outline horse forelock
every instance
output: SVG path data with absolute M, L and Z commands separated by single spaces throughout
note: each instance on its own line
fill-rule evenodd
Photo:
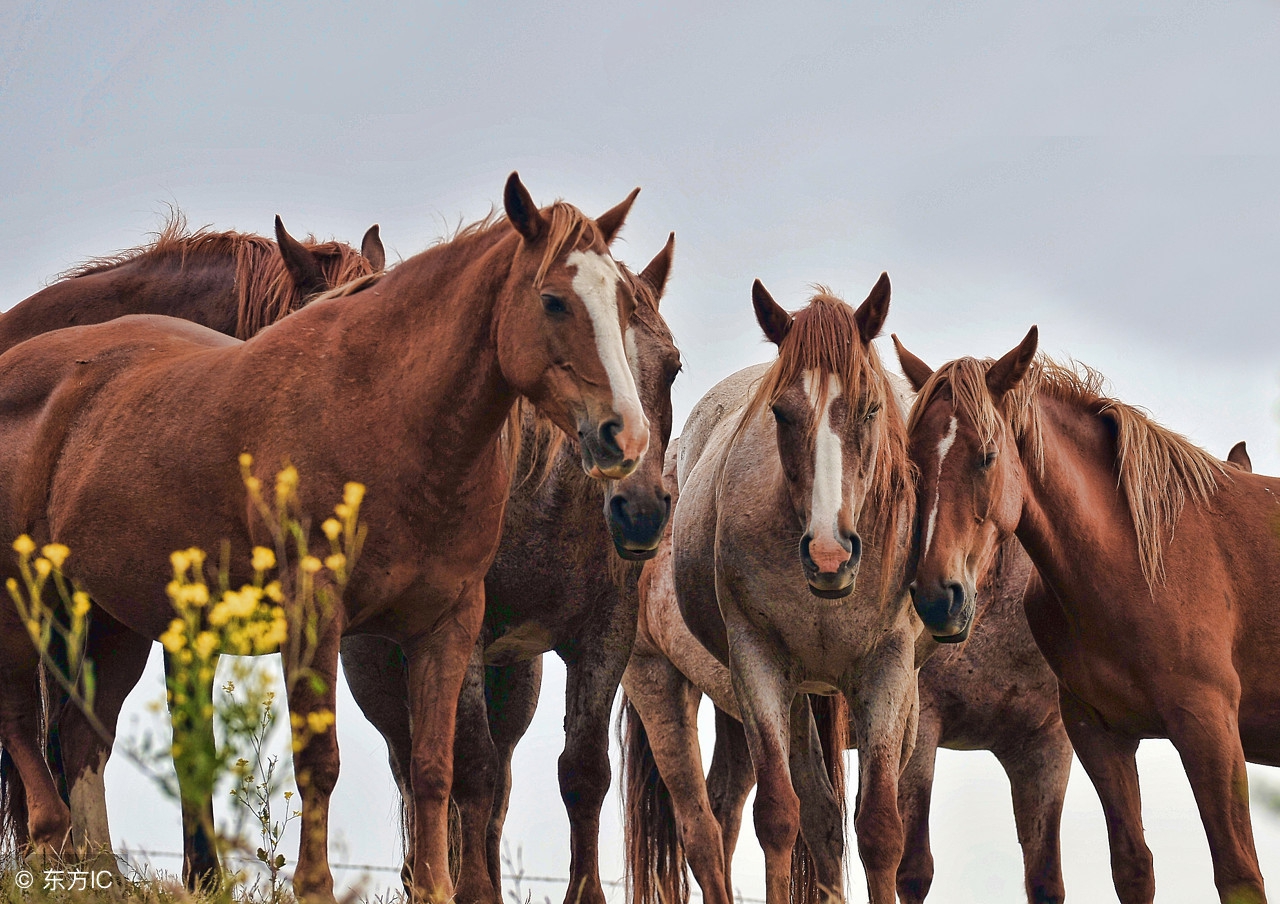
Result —
M 1163 552 L 1165 543 L 1172 538 L 1185 504 L 1205 505 L 1217 490 L 1219 477 L 1231 478 L 1223 463 L 1179 434 L 1165 428 L 1140 409 L 1105 395 L 1105 376 L 1093 369 L 1074 360 L 1065 365 L 1039 354 L 1023 379 L 1004 396 L 998 411 L 986 386 L 986 375 L 994 359 L 962 358 L 939 367 L 921 390 L 911 414 L 908 431 L 914 431 L 924 411 L 945 389 L 950 389 L 952 410 L 970 419 L 985 442 L 995 441 L 1003 424 L 1008 427 L 1024 461 L 1039 475 L 1044 474 L 1044 452 L 1038 400 L 1042 395 L 1081 409 L 1112 424 L 1116 439 L 1117 484 L 1125 499 L 1133 523 L 1141 569 L 1149 588 L 1164 581 Z
M 894 392 L 874 346 L 863 343 L 852 307 L 820 286 L 807 307 L 794 314 L 792 325 L 780 345 L 777 359 L 754 387 L 735 430 L 734 445 L 741 432 L 809 371 L 811 384 L 816 390 L 815 409 L 824 411 L 832 376 L 836 377 L 841 395 L 853 406 L 865 403 L 865 410 L 851 409 L 850 416 L 860 417 L 877 405 L 881 414 L 873 420 L 879 432 L 876 461 L 862 516 L 871 515 L 873 536 L 893 543 L 903 518 L 914 517 L 913 469 L 907 451 L 907 430 Z M 810 429 L 816 429 L 818 418 L 814 418 Z

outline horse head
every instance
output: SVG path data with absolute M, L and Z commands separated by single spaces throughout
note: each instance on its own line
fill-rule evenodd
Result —
M 568 434 L 579 436 L 583 469 L 594 478 L 621 479 L 636 469 L 649 444 L 649 428 L 626 352 L 624 333 L 637 305 L 633 290 L 608 248 L 622 226 L 638 190 L 594 220 L 562 201 L 540 210 L 515 172 L 511 174 L 503 194 L 507 218 L 520 238 L 520 246 L 497 303 L 496 332 L 499 365 L 507 382 Z
M 908 425 L 910 457 L 918 470 L 919 543 L 915 578 L 910 587 L 914 607 L 928 630 L 938 642 L 961 642 L 967 638 L 976 612 L 976 590 L 1001 544 L 1014 532 L 1021 516 L 1025 486 L 1021 457 L 1003 409 L 1006 397 L 1024 378 L 1035 355 L 1039 333 L 1033 326 L 1022 343 L 995 362 L 964 358 L 945 365 L 936 372 L 894 340 L 902 368 L 918 394 Z
M 780 349 L 778 359 L 762 379 L 743 417 L 744 426 L 767 404 L 775 422 L 776 446 L 788 497 L 802 532 L 798 550 L 805 578 L 813 595 L 826 599 L 841 599 L 853 591 L 861 558 L 865 507 L 874 509 L 874 529 L 879 530 L 892 505 L 893 488 L 906 480 L 905 435 L 899 407 L 872 345 L 887 315 L 891 291 L 886 273 L 857 310 L 821 290 L 805 308 L 793 315 L 778 305 L 757 279 L 752 289 L 756 317 L 766 337 Z
M 648 560 L 656 554 L 671 508 L 671 498 L 663 483 L 663 463 L 672 428 L 671 386 L 681 367 L 681 361 L 670 332 L 658 309 L 668 279 L 674 248 L 673 232 L 663 248 L 632 282 L 637 303 L 635 312 L 624 336 L 628 359 L 650 427 L 650 447 L 637 469 L 623 480 L 609 483 L 605 504 L 605 516 L 618 556 L 628 560 Z

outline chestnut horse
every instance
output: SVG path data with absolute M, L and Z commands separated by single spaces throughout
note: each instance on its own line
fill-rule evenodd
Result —
M 1216 885 L 1223 904 L 1266 901 L 1250 823 L 1246 760 L 1280 766 L 1280 614 L 1270 600 L 1280 582 L 1280 481 L 1227 466 L 1134 408 L 1104 395 L 1098 373 L 1035 358 L 1037 334 L 1034 326 L 1022 343 L 996 362 L 962 358 L 934 371 L 903 349 L 903 370 L 921 391 L 910 421 L 911 448 L 920 472 L 919 494 L 926 531 L 913 590 L 915 605 L 931 631 L 946 633 L 972 598 L 975 570 L 1009 534 L 1016 534 L 1037 568 L 1044 591 L 1027 596 L 1027 614 L 1033 635 L 1059 680 L 1061 713 L 1073 746 L 1100 797 L 1107 822 L 1114 884 L 1123 904 L 1152 901 L 1155 887 L 1151 855 L 1143 837 L 1135 753 L 1141 738 L 1168 737 L 1180 754 L 1208 836 Z
M 679 445 L 679 501 L 673 516 L 673 581 L 680 612 L 667 626 L 696 643 L 704 664 L 726 666 L 731 688 L 702 688 L 743 721 L 758 783 L 754 825 L 765 854 L 768 904 L 781 904 L 790 897 L 793 849 L 800 831 L 813 860 L 813 879 L 826 894 L 842 896 L 843 804 L 826 769 L 840 764 L 839 757 L 825 758 L 808 693 L 844 695 L 861 755 L 855 828 L 873 902 L 891 902 L 903 841 L 896 800 L 899 773 L 910 755 L 916 721 L 916 658 L 922 630 L 906 596 L 906 569 L 914 500 L 903 419 L 895 392 L 871 344 L 888 312 L 890 283 L 884 274 L 858 310 L 823 292 L 793 316 L 778 306 L 758 281 L 752 289 L 757 320 L 780 354 L 772 366 L 739 372 L 712 389 L 692 411 Z M 683 671 L 637 647 L 623 681 L 627 696 L 642 718 L 659 773 L 666 779 L 687 849 L 709 852 L 705 861 L 690 863 L 708 901 L 730 902 L 718 829 L 712 818 L 697 752 L 689 678 L 699 674 L 696 664 Z M 843 743 L 838 722 L 830 735 Z
M 180 214 L 173 215 L 153 244 L 86 262 L 0 316 L 0 353 L 30 337 L 64 327 L 102 322 L 129 314 L 164 314 L 194 321 L 223 333 L 243 339 L 308 302 L 315 295 L 381 272 L 386 262 L 377 224 L 366 232 L 359 252 L 342 242 L 296 241 L 275 218 L 276 243 L 257 235 L 234 232 L 188 231 Z M 62 708 L 70 703 L 63 697 L 49 713 L 50 755 L 63 796 L 72 805 L 73 839 L 77 850 L 110 850 L 102 771 L 111 749 L 104 743 L 89 773 L 67 775 L 61 768 L 59 733 Z M 184 872 L 190 882 L 217 869 L 217 862 L 210 839 L 204 837 L 203 825 L 212 825 L 211 807 L 206 822 L 184 808 L 185 844 Z M 26 844 L 26 816 L 20 783 L 13 781 L 5 807 L 3 827 L 8 843 L 20 848 Z M 97 712 L 113 723 L 119 713 L 107 711 L 124 701 L 98 699 Z M 7 753 L 0 756 L 0 770 L 17 780 Z
M 455 897 L 459 902 L 502 902 L 500 844 L 510 791 L 512 754 L 532 719 L 538 700 L 542 653 L 554 649 L 567 666 L 565 746 L 558 765 L 561 793 L 570 821 L 571 873 L 566 899 L 569 904 L 604 904 L 598 858 L 600 812 L 610 784 L 608 720 L 635 633 L 638 566 L 618 562 L 618 556 L 636 563 L 651 556 L 667 522 L 670 501 L 661 481 L 661 462 L 672 425 L 670 387 L 680 368 L 679 354 L 657 307 L 667 280 L 674 245 L 671 240 L 634 281 L 637 306 L 627 336 L 640 395 L 651 429 L 650 449 L 640 466 L 627 478 L 604 485 L 604 519 L 601 515 L 601 487 L 583 475 L 576 443 L 564 443 L 527 409 L 499 551 L 485 578 L 485 622 L 459 700 L 454 758 L 468 766 L 455 772 L 452 794 L 460 813 L 461 871 Z M 368 634 L 343 639 L 342 664 L 356 701 L 387 742 L 392 769 L 404 800 L 410 800 L 409 714 L 404 656 L 392 641 Z
M 1064 899 L 1060 845 L 1060 821 L 1073 752 L 1058 715 L 1057 681 L 1033 642 L 1022 607 L 1023 593 L 1032 568 L 1025 553 L 1013 538 L 1005 543 L 979 590 L 976 618 L 968 642 L 950 645 L 928 644 L 934 650 L 919 671 L 920 716 L 913 754 L 899 780 L 898 806 L 904 824 L 905 850 L 895 879 L 902 904 L 918 904 L 926 898 L 934 876 L 928 824 L 936 748 L 993 751 L 1009 777 L 1019 840 L 1022 844 L 1027 895 L 1030 902 L 1060 902 Z M 671 573 L 671 532 L 669 528 L 654 560 L 646 564 L 640 586 L 640 614 L 635 656 L 649 676 L 664 674 L 680 688 L 689 708 L 683 717 L 693 724 L 702 687 L 717 704 L 715 747 L 707 779 L 704 818 L 714 818 L 721 836 L 712 840 L 714 828 L 685 836 L 691 845 L 713 840 L 723 851 L 724 889 L 733 897 L 730 868 L 741 822 L 741 811 L 755 778 L 741 724 L 737 719 L 727 670 L 697 645 L 681 621 Z M 685 862 L 706 863 L 716 852 L 684 849 L 667 806 L 672 790 L 653 768 L 654 751 L 629 698 L 623 706 L 624 802 L 628 872 L 635 904 L 685 900 Z M 675 456 L 669 452 L 665 477 L 669 491 L 676 495 Z M 702 762 L 696 750 L 681 757 L 684 763 Z M 673 660 L 688 672 L 683 682 Z
M 340 609 L 319 626 L 312 668 L 321 680 L 290 682 L 289 709 L 296 719 L 333 709 L 340 633 L 375 632 L 396 639 L 408 655 L 413 716 L 414 890 L 444 900 L 453 893 L 447 867 L 447 815 L 457 694 L 483 618 L 483 577 L 496 551 L 509 478 L 499 438 L 517 398 L 527 396 L 561 428 L 582 436 L 583 465 L 597 478 L 621 479 L 635 469 L 649 442 L 622 335 L 635 301 L 608 250 L 636 194 L 593 221 L 562 201 L 540 211 L 514 173 L 504 189 L 505 221 L 482 223 L 404 263 L 363 294 L 313 303 L 243 343 L 174 318 L 134 317 L 37 336 L 0 357 L 0 533 L 62 542 L 74 550 L 68 571 L 125 630 L 107 649 L 128 668 L 99 666 L 99 696 L 134 682 L 151 641 L 165 631 L 173 611 L 163 591 L 170 549 L 190 545 L 210 549 L 230 540 L 233 585 L 246 580 L 250 548 L 266 531 L 246 502 L 235 458 L 251 451 L 261 479 L 289 459 L 303 476 L 299 501 L 304 511 L 323 512 L 352 479 L 366 484 L 369 540 Z M 34 651 L 8 613 L 0 697 L 0 735 L 26 785 L 32 843 L 56 851 L 66 836 L 69 820 L 38 746 Z M 336 734 L 330 730 L 303 744 L 294 759 L 302 797 L 301 847 L 294 879 L 300 898 L 333 899 L 326 812 L 338 769 Z M 70 774 L 83 752 L 63 730 L 63 761 Z

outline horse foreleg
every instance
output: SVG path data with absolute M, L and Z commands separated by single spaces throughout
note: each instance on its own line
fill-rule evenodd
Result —
M 303 902 L 334 901 L 333 879 L 328 859 L 328 827 L 330 799 L 338 778 L 340 765 L 336 729 L 332 719 L 335 711 L 340 632 L 339 618 L 331 618 L 318 626 L 318 636 L 309 667 L 305 672 L 285 656 L 285 675 L 293 745 L 294 773 L 301 803 L 300 848 L 293 880 L 295 894 Z
M 636 892 L 636 904 L 656 904 L 677 899 L 684 875 L 670 875 L 668 871 L 680 857 L 664 834 L 667 827 L 656 814 L 658 803 L 648 804 L 641 798 L 660 780 L 668 791 L 684 854 L 707 904 L 732 904 L 726 881 L 726 866 L 720 828 L 713 815 L 703 771 L 697 726 L 700 692 L 662 654 L 634 650 L 622 681 L 629 705 L 644 726 L 630 725 L 623 749 L 628 749 L 625 808 L 628 825 L 629 874 Z M 633 747 L 639 730 L 646 736 L 656 771 L 648 769 Z
M 480 585 L 464 593 L 430 633 L 415 638 L 404 646 L 409 666 L 409 688 L 412 717 L 412 774 L 414 846 L 412 865 L 413 896 L 441 904 L 453 896 L 453 885 L 449 873 L 448 810 L 454 771 L 453 751 L 459 695 L 471 656 L 479 635 L 484 612 L 483 590 Z
M 929 892 L 934 876 L 934 862 L 930 845 L 929 822 L 932 789 L 940 729 L 937 719 L 923 713 L 918 726 L 915 748 L 899 780 L 898 793 L 898 809 L 904 825 L 904 853 L 897 870 L 896 885 L 903 904 L 921 904 Z
M 744 806 L 751 789 L 755 783 L 755 773 L 742 724 L 735 718 L 716 707 L 715 712 L 716 740 L 707 777 L 707 789 L 713 814 L 720 826 L 724 853 L 724 876 L 726 893 L 730 899 L 734 898 L 732 880 L 732 860 L 740 832 Z
M 2 817 L 6 832 L 21 838 L 24 833 L 13 824 L 17 819 L 25 820 L 25 836 L 31 846 L 44 855 L 61 855 L 71 833 L 71 819 L 69 810 L 59 793 L 40 741 L 41 698 L 38 682 L 38 663 L 24 627 L 8 627 L 5 633 L 15 647 L 12 651 L 6 649 L 0 657 L 0 744 L 12 762 L 12 769 L 6 768 L 2 776 L 6 785 L 0 797 L 4 805 Z
M 374 635 L 351 635 L 341 640 L 341 662 L 352 696 L 365 716 L 381 735 L 388 748 L 388 760 L 400 797 L 404 865 L 401 878 L 407 891 L 411 886 L 409 878 L 413 840 L 410 772 L 412 755 L 407 663 L 399 645 L 389 639 Z
M 1238 728 L 1239 691 L 1231 693 L 1216 685 L 1200 685 L 1182 689 L 1176 702 L 1162 708 L 1169 737 L 1179 754 L 1191 786 L 1206 833 L 1212 858 L 1215 884 L 1223 904 L 1265 904 L 1266 898 L 1252 833 L 1246 765 Z
M 489 730 L 497 753 L 497 771 L 492 812 L 486 843 L 488 869 L 495 889 L 502 889 L 501 866 L 501 838 L 510 800 L 513 750 L 529 728 L 536 711 L 540 691 L 543 669 L 542 656 L 503 667 L 486 668 L 486 691 L 488 706 Z
M 609 719 L 618 687 L 633 647 L 636 621 L 634 605 L 619 604 L 616 608 L 614 623 L 602 636 L 592 636 L 593 632 L 584 632 L 592 641 L 578 645 L 573 656 L 564 656 L 567 666 L 565 744 L 558 766 L 561 795 L 569 818 L 571 852 L 570 881 L 565 897 L 566 904 L 604 904 L 605 898 L 599 874 L 600 813 L 611 782 L 609 755 Z
M 457 704 L 456 726 L 453 749 L 454 762 L 465 763 L 467 768 L 454 771 L 451 796 L 458 809 L 460 826 L 460 866 L 455 892 L 457 904 L 500 904 L 500 884 L 494 885 L 488 866 L 487 837 L 493 811 L 498 764 L 495 746 L 491 738 L 485 700 L 485 680 L 482 642 L 473 647 Z
M 916 676 L 913 666 L 913 643 L 892 644 L 887 639 L 882 647 L 886 657 L 875 670 L 863 675 L 861 692 L 849 696 L 859 750 L 859 791 L 854 821 L 859 854 L 865 869 L 871 904 L 894 904 L 897 872 L 904 851 L 904 828 L 898 809 L 898 779 L 913 753 L 918 712 Z
M 185 770 L 178 770 L 177 777 L 182 817 L 183 839 L 183 880 L 188 890 L 211 889 L 218 884 L 220 876 L 220 865 L 216 848 L 212 799 L 205 796 L 192 787 Z M 215 741 L 212 718 L 201 720 L 199 725 L 189 725 L 185 720 L 179 719 L 170 702 L 169 712 L 174 739 L 183 738 L 181 743 L 190 749 L 207 751 L 211 758 L 215 749 Z M 167 650 L 163 656 L 167 687 L 172 687 L 178 667 Z M 217 656 L 210 660 L 216 669 Z
M 726 617 L 729 633 L 730 669 L 735 694 L 742 716 L 748 744 L 756 771 L 758 786 L 753 815 L 757 836 L 764 852 L 766 872 L 766 897 L 768 904 L 787 904 L 790 899 L 792 851 L 800 831 L 800 806 L 790 773 L 790 711 L 797 687 L 787 675 L 768 639 L 760 637 L 750 625 L 733 626 Z
M 1093 783 L 1102 805 L 1108 833 L 1113 881 L 1121 904 L 1150 904 L 1154 897 L 1154 877 L 1152 855 L 1144 840 L 1138 775 L 1135 756 L 1139 740 L 1115 734 L 1107 730 L 1094 710 L 1061 685 L 1058 692 L 1063 723 L 1078 758 Z
M 1010 779 L 1018 836 L 1023 853 L 1027 899 L 1034 904 L 1061 904 L 1065 897 L 1061 858 L 1060 829 L 1065 796 L 1072 760 L 1072 747 L 1060 721 L 1052 720 L 1031 736 L 1019 738 L 1013 750 L 998 749 L 994 751 Z
M 814 868 L 814 882 L 805 882 L 800 900 L 818 900 L 843 899 L 844 815 L 827 771 L 822 744 L 807 695 L 801 694 L 796 697 L 791 709 L 790 768 L 792 780 L 800 801 L 800 821 L 803 838 Z

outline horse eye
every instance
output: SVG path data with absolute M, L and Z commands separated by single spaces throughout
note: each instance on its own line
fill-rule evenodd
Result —
M 568 313 L 568 310 L 564 300 L 553 294 L 545 293 L 541 295 L 541 300 L 546 313 L 552 315 L 564 315 Z
M 777 422 L 781 425 L 786 425 L 790 424 L 790 421 L 778 406 L 772 406 L 771 410 Z
M 881 410 L 881 406 L 877 404 L 872 406 L 866 413 L 864 416 L 864 420 L 869 422 L 875 418 Z
M 998 454 L 996 450 L 986 451 L 979 465 L 979 470 L 987 470 L 991 468 L 997 459 Z

